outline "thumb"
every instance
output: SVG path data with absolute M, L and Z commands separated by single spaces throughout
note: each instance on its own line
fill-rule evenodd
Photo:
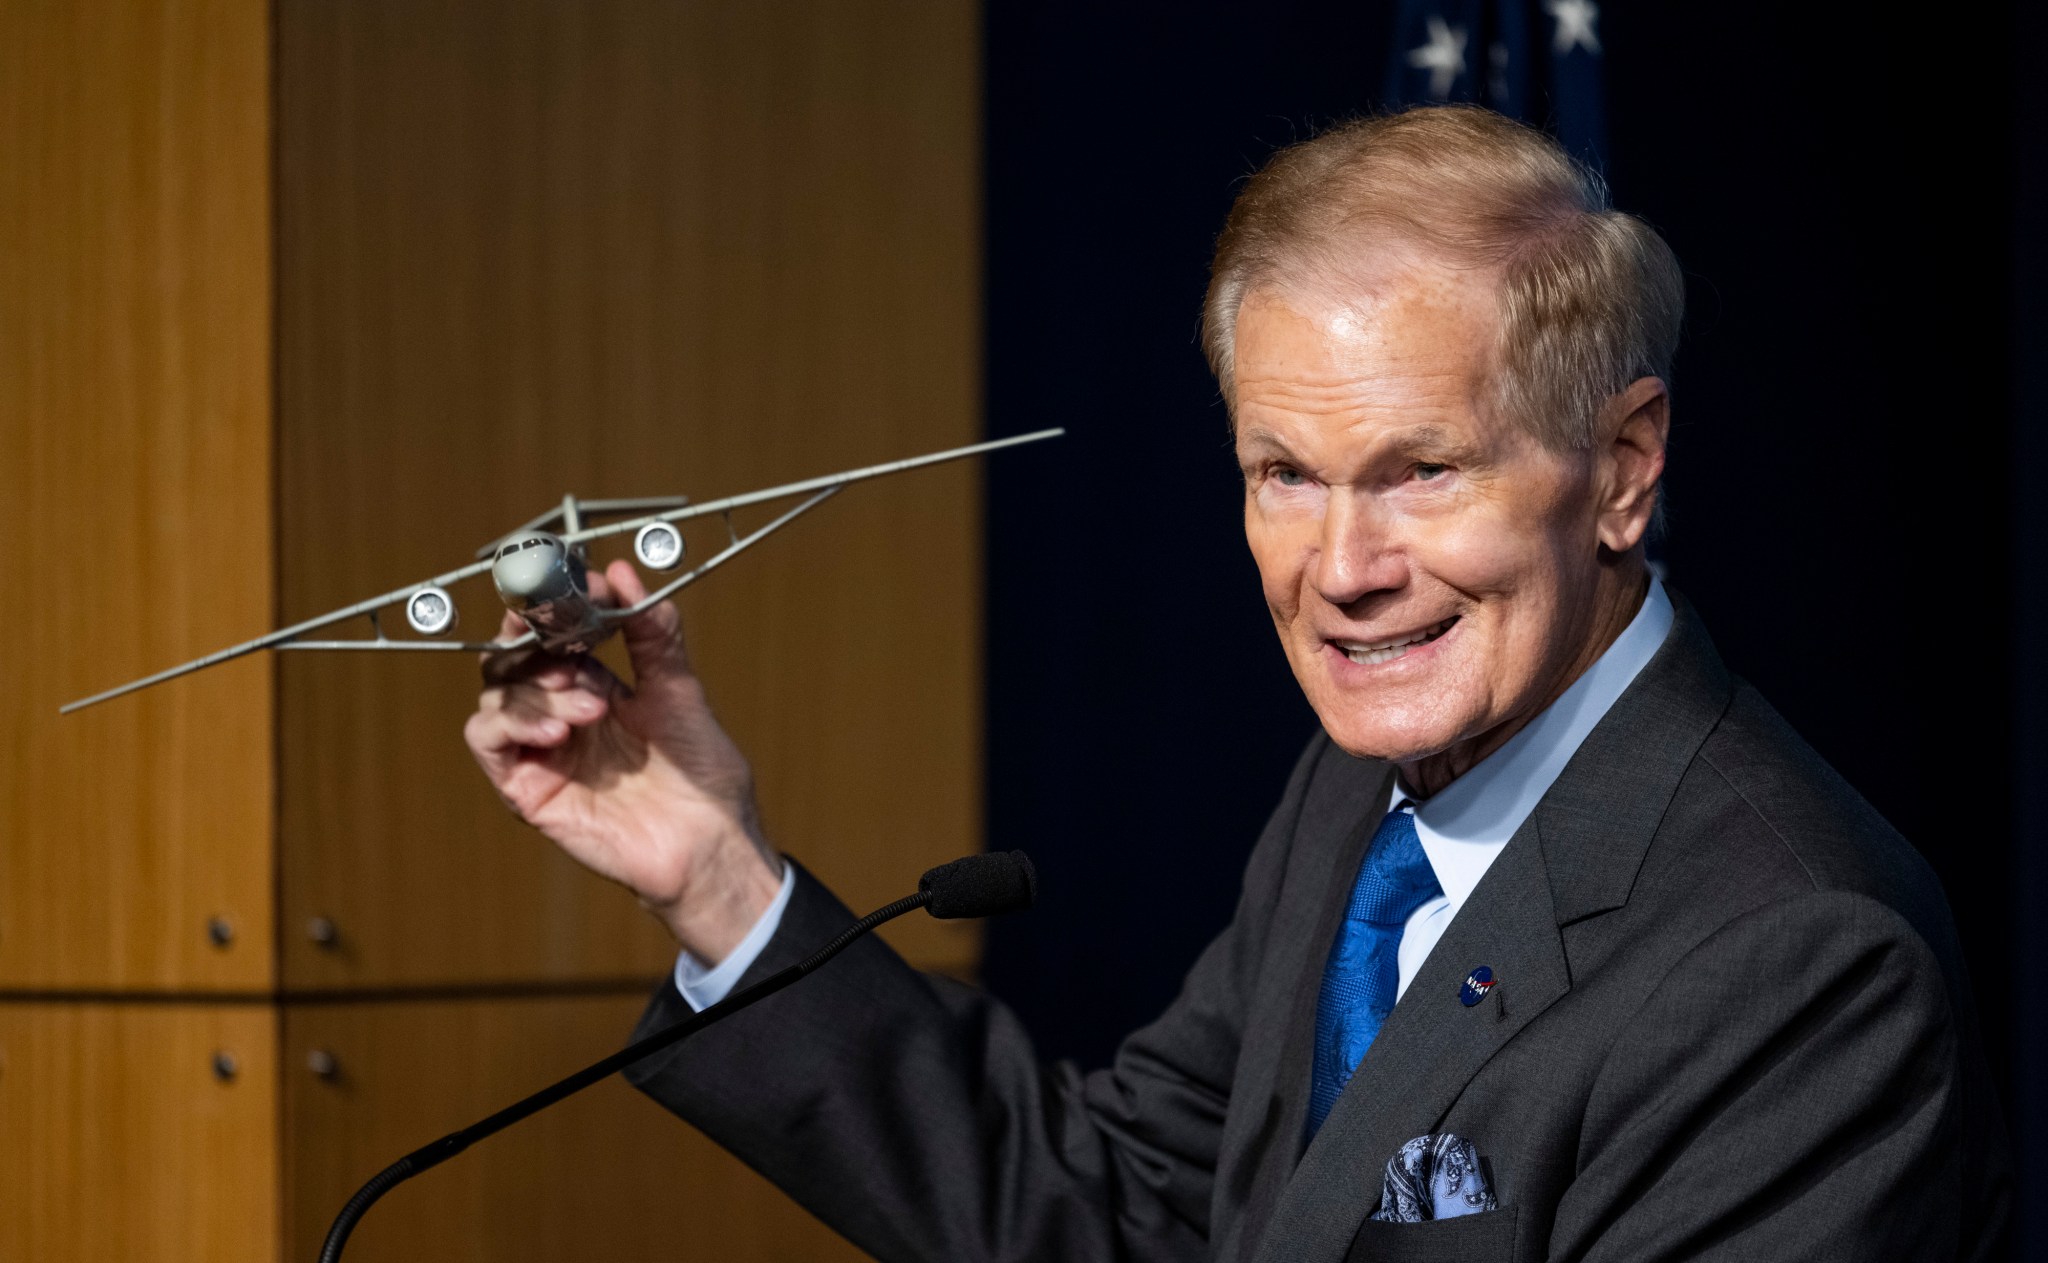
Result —
M 672 602 L 663 601 L 624 621 L 620 628 L 636 683 L 678 675 L 689 676 L 693 673 L 682 635 L 680 615 Z M 646 599 L 648 590 L 638 571 L 626 560 L 615 560 L 603 571 L 606 583 L 620 608 L 636 605 Z

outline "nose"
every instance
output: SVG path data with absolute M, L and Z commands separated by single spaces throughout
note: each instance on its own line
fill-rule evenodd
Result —
M 1339 489 L 1330 496 L 1321 526 L 1320 551 L 1310 579 L 1322 599 L 1337 607 L 1347 607 L 1375 593 L 1397 589 L 1406 582 L 1406 562 L 1394 539 L 1389 524 L 1368 495 Z

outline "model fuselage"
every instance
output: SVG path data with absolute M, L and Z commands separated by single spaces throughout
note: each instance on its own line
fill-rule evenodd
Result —
M 588 652 L 613 631 L 589 596 L 586 564 L 579 549 L 565 544 L 559 537 L 545 531 L 529 531 L 508 539 L 497 551 L 490 573 L 502 603 L 524 621 L 547 651 L 566 654 Z

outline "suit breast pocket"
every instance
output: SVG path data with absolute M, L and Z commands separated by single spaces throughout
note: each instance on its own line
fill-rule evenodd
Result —
M 1514 1257 L 1516 1211 L 1512 1207 L 1457 1218 L 1420 1223 L 1400 1223 L 1369 1220 L 1362 1224 L 1346 1256 L 1346 1263 L 1509 1263 Z

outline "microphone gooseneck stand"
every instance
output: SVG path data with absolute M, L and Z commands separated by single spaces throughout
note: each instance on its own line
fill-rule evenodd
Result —
M 980 917 L 1029 907 L 1036 894 L 1035 870 L 1022 851 L 968 856 L 928 871 L 920 880 L 918 892 L 863 916 L 805 959 L 722 1001 L 650 1035 L 469 1126 L 449 1134 L 398 1159 L 368 1180 L 346 1203 L 332 1223 L 319 1257 L 321 1263 L 338 1263 L 352 1231 L 370 1207 L 392 1188 L 464 1151 L 468 1147 L 580 1091 L 630 1065 L 793 984 L 814 971 L 880 925 L 922 906 L 941 919 Z

